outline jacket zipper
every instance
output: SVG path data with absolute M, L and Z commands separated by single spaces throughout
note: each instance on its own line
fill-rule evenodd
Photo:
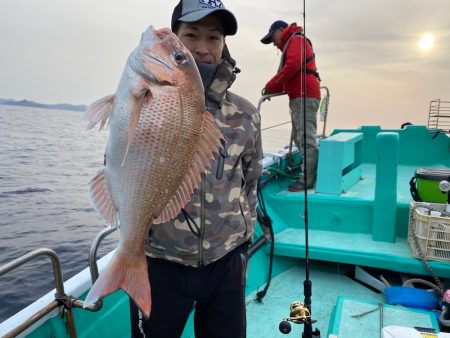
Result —
M 199 266 L 203 266 L 203 242 L 205 230 L 205 188 L 206 190 L 205 183 L 205 174 L 203 173 L 201 174 L 200 195 L 200 235 L 198 239 L 198 262 Z

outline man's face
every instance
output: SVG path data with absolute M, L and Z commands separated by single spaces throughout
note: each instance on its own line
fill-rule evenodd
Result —
M 281 40 L 282 32 L 283 30 L 280 28 L 275 31 L 272 37 L 272 42 L 275 47 L 277 47 Z
M 210 15 L 197 22 L 189 23 L 181 22 L 178 28 L 177 35 L 180 40 L 192 54 L 195 60 L 205 63 L 212 64 L 216 64 L 220 62 L 222 57 L 222 53 L 225 43 L 225 37 L 223 33 L 223 28 L 221 23 L 214 15 Z

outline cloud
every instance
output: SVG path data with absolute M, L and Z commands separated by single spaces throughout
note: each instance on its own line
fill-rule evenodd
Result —
M 434 0 L 430 2 L 415 0 L 308 0 L 306 4 L 306 32 L 313 42 L 318 66 L 323 82 L 331 90 L 330 125 L 342 123 L 362 124 L 375 116 L 381 123 L 397 125 L 404 111 L 418 122 L 426 119 L 429 99 L 449 99 L 450 43 L 449 0 Z M 150 24 L 159 27 L 169 26 L 172 9 L 179 0 L 162 1 L 158 0 L 63 0 L 1 0 L 0 6 L 0 43 L 3 47 L 0 56 L 0 97 L 25 98 L 47 103 L 63 102 L 86 104 L 115 90 L 128 55 L 137 44 L 141 33 Z M 238 35 L 227 38 L 230 49 L 242 70 L 233 86 L 235 92 L 242 94 L 255 104 L 259 100 L 260 90 L 276 71 L 280 55 L 272 46 L 262 45 L 259 40 L 274 20 L 281 19 L 302 24 L 302 1 L 294 0 L 273 1 L 265 0 L 254 1 L 224 0 L 226 6 L 235 13 L 239 24 Z M 288 118 L 286 99 L 280 98 L 264 107 L 263 125 L 275 124 L 277 117 Z M 417 45 L 421 35 L 426 32 L 433 34 L 435 38 L 434 48 L 426 54 L 418 50 Z

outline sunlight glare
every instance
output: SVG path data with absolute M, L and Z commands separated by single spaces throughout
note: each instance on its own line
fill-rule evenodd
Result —
M 431 34 L 428 33 L 423 35 L 419 43 L 419 49 L 425 52 L 429 51 L 433 46 L 433 39 L 434 41 L 432 34 Z

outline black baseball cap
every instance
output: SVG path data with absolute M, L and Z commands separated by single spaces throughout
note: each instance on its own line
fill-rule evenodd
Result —
M 236 34 L 238 25 L 235 17 L 229 10 L 228 11 L 220 0 L 181 0 L 174 9 L 172 16 L 171 27 L 173 31 L 178 22 L 196 22 L 213 13 L 222 23 L 224 31 L 224 35 L 232 35 Z
M 277 20 L 279 21 L 276 21 L 270 26 L 269 31 L 261 40 L 261 41 L 263 44 L 267 44 L 271 43 L 271 40 L 273 35 L 275 31 L 281 28 L 285 28 L 289 25 L 285 22 L 281 20 Z

